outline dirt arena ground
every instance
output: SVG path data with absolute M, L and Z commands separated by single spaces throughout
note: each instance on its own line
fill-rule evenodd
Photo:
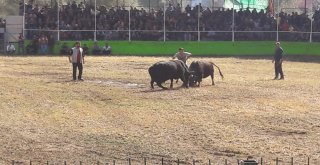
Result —
M 209 158 L 212 164 L 224 164 L 226 159 L 228 164 L 236 164 L 237 159 L 244 159 L 250 156 L 256 159 L 263 157 L 264 164 L 273 165 L 278 156 L 280 164 L 288 164 L 293 156 L 295 164 L 307 164 L 307 158 L 310 157 L 310 164 L 320 165 L 320 65 L 319 61 L 307 62 L 299 62 L 299 59 L 284 62 L 285 80 L 271 80 L 274 76 L 273 65 L 270 59 L 216 58 L 194 58 L 189 60 L 203 60 L 215 62 L 221 69 L 225 77 L 223 81 L 217 73 L 215 79 L 216 85 L 212 86 L 209 78 L 203 80 L 202 87 L 180 88 L 181 83 L 175 84 L 173 90 L 162 90 L 156 86 L 155 90 L 150 90 L 150 79 L 147 69 L 154 63 L 161 60 L 169 60 L 169 57 L 86 57 L 84 69 L 84 82 L 72 82 L 71 67 L 66 57 L 12 57 L 0 56 L 0 144 L 0 165 L 11 164 L 12 160 L 17 164 L 29 164 L 30 159 L 35 164 L 61 164 L 66 161 L 70 164 L 93 164 L 98 161 L 110 164 L 116 159 L 116 164 L 128 164 L 127 159 L 131 158 L 133 164 L 142 164 L 143 158 L 147 158 L 148 164 L 161 164 L 160 158 L 164 158 L 164 164 L 176 164 L 178 158 L 182 164 L 192 164 L 193 159 L 199 164 L 208 164 Z

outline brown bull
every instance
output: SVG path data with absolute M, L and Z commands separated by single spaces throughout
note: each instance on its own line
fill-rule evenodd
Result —
M 205 78 L 211 75 L 212 85 L 215 85 L 214 80 L 214 66 L 218 67 L 219 73 L 223 80 L 223 75 L 219 67 L 213 63 L 212 62 L 202 61 L 193 61 L 190 65 L 189 70 L 192 74 L 192 76 L 190 76 L 189 83 L 190 86 L 196 86 L 194 85 L 200 86 L 200 82 L 201 83 L 203 78 Z

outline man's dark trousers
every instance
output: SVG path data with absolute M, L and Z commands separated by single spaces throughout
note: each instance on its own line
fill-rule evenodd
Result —
M 78 67 L 79 72 L 78 77 L 79 81 L 82 77 L 83 68 L 83 64 L 81 63 L 72 63 L 73 65 L 73 80 L 76 80 L 76 75 L 77 69 Z
M 280 73 L 280 78 L 284 78 L 282 67 L 282 62 L 280 61 L 275 61 L 275 78 L 279 78 L 278 77 Z

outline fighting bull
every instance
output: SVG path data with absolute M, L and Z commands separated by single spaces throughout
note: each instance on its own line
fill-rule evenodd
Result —
M 211 75 L 212 85 L 215 85 L 214 80 L 214 66 L 216 66 L 218 68 L 220 75 L 222 78 L 223 80 L 223 75 L 219 67 L 218 66 L 211 62 L 201 61 L 194 61 L 190 64 L 189 71 L 193 73 L 192 74 L 189 79 L 189 85 L 192 86 L 196 86 L 194 85 L 200 86 L 200 82 L 201 83 L 203 78 L 205 78 Z
M 170 61 L 164 61 L 158 62 L 152 65 L 148 70 L 151 77 L 151 88 L 154 89 L 154 81 L 160 87 L 164 89 L 168 89 L 161 84 L 168 80 L 172 81 L 170 82 L 170 88 L 173 88 L 173 79 L 181 79 L 183 83 L 183 85 L 181 86 L 189 87 L 189 79 L 190 73 L 187 66 L 186 65 L 183 61 L 179 60 L 172 60 Z

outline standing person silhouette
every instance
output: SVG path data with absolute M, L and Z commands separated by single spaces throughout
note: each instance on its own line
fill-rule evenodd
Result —
M 186 64 L 187 59 L 191 56 L 192 56 L 192 54 L 188 52 L 186 52 L 185 53 L 184 48 L 180 48 L 178 49 L 179 51 L 172 57 L 173 59 L 177 58 L 177 59 L 182 61 Z
M 83 70 L 84 58 L 83 49 L 81 48 L 81 44 L 80 42 L 76 42 L 75 45 L 76 46 L 71 49 L 71 56 L 69 56 L 69 62 L 72 63 L 73 71 L 73 79 L 75 82 L 76 78 L 77 69 L 79 70 L 78 79 L 79 81 L 83 81 L 82 76 Z
M 278 79 L 278 78 L 280 74 L 280 79 L 283 80 L 284 78 L 283 70 L 282 70 L 283 54 L 283 50 L 281 46 L 280 47 L 280 42 L 276 42 L 276 46 L 273 60 L 272 61 L 273 64 L 274 62 L 275 74 L 274 80 Z

